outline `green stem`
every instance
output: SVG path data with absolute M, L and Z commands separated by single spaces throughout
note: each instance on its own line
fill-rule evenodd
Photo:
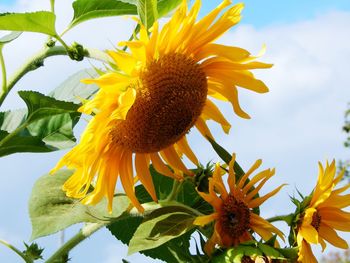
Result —
M 70 48 L 60 36 L 56 35 L 53 37 L 56 38 L 62 45 L 68 52 Z
M 267 221 L 271 223 L 272 222 L 281 221 L 285 221 L 289 226 L 291 222 L 290 223 L 291 218 L 290 220 L 291 216 L 295 215 L 292 213 L 287 215 L 276 216 L 266 219 Z
M 7 87 L 7 76 L 5 63 L 2 51 L 3 46 L 1 44 L 0 46 L 0 60 L 2 76 L 2 94 L 5 93 L 6 93 Z
M 179 191 L 182 184 L 182 182 L 175 180 L 174 180 L 172 189 L 169 195 L 168 196 L 168 197 L 164 200 L 168 202 L 169 201 L 175 200 L 177 196 Z
M 53 13 L 55 13 L 55 0 L 50 0 L 50 5 L 52 14 Z
M 89 224 L 88 224 L 81 229 L 78 233 L 69 240 L 53 254 L 50 258 L 45 261 L 45 263 L 53 263 L 67 255 L 70 250 L 71 250 L 81 242 L 103 227 L 105 226 L 105 224 L 93 223 Z
M 9 80 L 6 88 L 6 92 L 3 92 L 0 96 L 0 107 L 2 104 L 6 97 L 15 85 L 22 77 L 28 73 L 37 69 L 44 65 L 44 60 L 49 57 L 53 56 L 62 55 L 68 55 L 66 48 L 62 46 L 54 46 L 52 47 L 48 47 L 43 49 L 36 54 L 31 58 L 15 72 Z M 93 49 L 85 49 L 84 56 L 96 59 L 97 60 L 106 61 L 106 56 L 100 53 Z
M 18 249 L 12 245 L 3 240 L 0 240 L 0 244 L 1 243 L 12 250 L 13 251 L 17 254 L 27 263 L 33 263 L 33 260 L 30 259 L 23 253 Z

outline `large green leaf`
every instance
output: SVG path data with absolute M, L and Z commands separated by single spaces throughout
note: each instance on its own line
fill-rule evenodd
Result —
M 156 20 L 158 19 L 157 0 L 137 0 L 137 11 L 140 18 L 143 24 L 147 29 L 151 27 Z
M 49 152 L 55 150 L 55 149 L 45 144 L 40 138 L 32 136 L 25 136 L 15 135 L 10 137 L 12 138 L 8 139 L 9 135 L 11 134 L 5 131 L 0 131 L 0 157 L 20 152 Z M 1 142 L 6 138 L 6 143 Z
M 131 240 L 130 240 L 128 253 L 130 254 L 141 251 L 154 248 L 159 246 L 165 243 L 170 240 L 180 236 L 184 234 L 194 228 L 193 222 L 196 216 L 190 211 L 185 211 L 183 207 L 179 207 L 173 206 L 171 208 L 171 212 L 165 213 L 156 210 L 152 213 L 157 213 L 157 216 L 153 217 L 151 212 L 150 218 L 141 223 L 134 234 Z
M 72 129 L 81 115 L 77 111 L 79 105 L 69 102 L 60 101 L 37 92 L 29 91 L 19 91 L 20 95 L 27 105 L 28 110 L 18 110 L 10 112 L 4 112 L 0 113 L 0 157 L 18 152 L 48 152 L 73 146 L 75 141 Z
M 91 84 L 88 85 L 81 82 L 82 79 L 95 78 L 99 76 L 95 69 L 88 68 L 90 69 L 84 69 L 77 72 L 69 77 L 61 84 L 48 95 L 58 100 L 67 101 L 79 104 L 83 101 L 82 100 L 88 99 L 94 94 L 95 94 L 98 89 L 97 85 Z
M 180 236 L 170 240 L 163 244 L 155 248 L 139 251 L 144 255 L 170 263 L 187 262 L 201 262 L 199 261 L 193 261 L 194 257 L 189 250 L 189 242 L 192 231 L 190 231 Z M 209 213 L 212 211 L 212 207 L 208 204 L 198 195 L 192 182 L 186 180 L 182 185 L 176 201 L 189 205 L 203 213 Z M 143 218 L 131 216 L 124 220 L 116 222 L 107 227 L 115 237 L 128 245 L 134 233 L 142 221 Z M 150 165 L 150 170 L 157 195 L 160 200 L 164 199 L 168 196 L 172 189 L 173 181 L 171 178 L 161 175 Z M 158 209 L 146 217 L 149 219 L 173 212 L 175 208 L 179 212 L 191 213 L 187 208 L 175 207 L 171 206 Z M 151 202 L 153 200 L 142 185 L 138 185 L 135 189 L 137 197 L 141 203 Z
M 17 31 L 37 32 L 42 33 L 53 36 L 57 35 L 55 28 L 55 21 L 56 17 L 54 13 L 45 11 L 38 11 L 40 12 L 24 13 L 4 13 L 0 14 L 0 30 Z
M 26 122 L 29 124 L 40 119 L 50 116 L 67 113 L 76 112 L 79 106 L 79 105 L 69 102 L 61 101 L 34 91 L 18 91 L 19 94 L 26 104 L 28 109 L 28 113 Z
M 192 233 L 192 231 L 190 231 L 185 234 L 181 236 L 171 240 L 158 247 L 153 249 L 140 251 L 140 253 L 152 258 L 162 260 L 168 263 L 182 263 L 193 262 L 192 260 L 194 256 L 190 253 L 189 249 L 190 245 L 189 241 Z M 128 245 L 134 233 L 143 220 L 141 217 L 130 216 L 124 219 L 119 220 L 112 224 L 107 227 L 114 236 L 125 244 Z
M 77 112 L 80 103 L 85 99 L 89 99 L 98 89 L 96 85 L 87 85 L 82 83 L 80 79 L 90 78 L 94 78 L 98 75 L 95 69 L 85 69 L 78 72 L 71 76 L 58 87 L 51 92 L 49 97 L 37 92 L 29 91 L 20 91 L 19 94 L 26 103 L 28 110 L 23 109 L 5 112 L 0 112 L 0 155 L 2 156 L 18 152 L 47 152 L 72 147 L 76 140 L 73 134 L 73 129 L 80 117 L 80 113 Z M 6 143 L 1 142 L 7 136 Z M 16 134 L 9 135 L 15 131 Z
M 26 120 L 27 110 L 25 109 L 18 109 L 20 110 L 16 110 L 4 112 L 0 112 L 0 130 L 11 132 L 13 131 L 24 122 L 25 118 Z
M 56 232 L 64 229 L 74 224 L 82 222 L 103 223 L 113 220 L 121 215 L 130 205 L 128 198 L 124 195 L 117 195 L 114 199 L 114 204 L 112 213 L 108 213 L 106 199 L 94 206 L 86 206 L 82 204 L 76 199 L 68 198 L 62 190 L 62 184 L 74 173 L 70 170 L 62 170 L 53 175 L 46 175 L 40 178 L 34 185 L 29 202 L 29 212 L 32 224 L 32 239 L 52 234 Z
M 157 4 L 158 9 L 158 13 L 159 17 L 161 17 L 165 16 L 175 9 L 182 1 L 183 0 L 158 0 L 158 6 Z
M 135 5 L 128 3 L 128 1 L 112 0 L 77 0 L 73 2 L 74 16 L 70 26 L 71 28 L 83 22 L 91 19 L 111 16 L 130 15 L 137 15 L 137 9 Z
M 110 16 L 131 15 L 135 15 L 139 14 L 142 21 L 148 27 L 152 26 L 153 22 L 159 17 L 163 17 L 176 8 L 181 2 L 181 0 L 112 0 L 75 0 L 73 3 L 74 15 L 73 19 L 71 23 L 70 28 L 74 27 L 80 23 L 87 21 L 91 19 L 106 17 Z

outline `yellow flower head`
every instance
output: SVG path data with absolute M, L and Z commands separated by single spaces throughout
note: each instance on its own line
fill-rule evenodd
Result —
M 181 159 L 183 153 L 195 164 L 199 162 L 187 143 L 186 135 L 194 125 L 205 136 L 213 138 L 205 122 L 210 119 L 220 123 L 226 133 L 230 130 L 230 125 L 209 97 L 232 102 L 235 113 L 244 118 L 250 118 L 239 106 L 237 86 L 261 93 L 267 92 L 268 88 L 249 71 L 251 69 L 268 68 L 272 65 L 252 61 L 256 58 L 244 49 L 211 43 L 240 21 L 243 4 L 231 5 L 231 1 L 225 0 L 216 8 L 196 23 L 201 1 L 195 1 L 191 10 L 187 11 L 187 1 L 184 0 L 173 16 L 160 30 L 157 21 L 148 33 L 143 24 L 135 40 L 120 43 L 121 46 L 127 46 L 130 52 L 119 50 L 107 51 L 119 70 L 110 70 L 96 79 L 85 80 L 84 82 L 97 84 L 100 88 L 96 96 L 81 107 L 80 111 L 87 114 L 94 114 L 82 136 L 80 143 L 61 159 L 53 171 L 65 166 L 75 169 L 75 173 L 64 185 L 64 189 L 69 197 L 82 198 L 84 204 L 95 204 L 106 196 L 111 210 L 115 184 L 119 177 L 126 193 L 136 208 L 143 210 L 134 193 L 134 183 L 139 179 L 156 202 L 157 198 L 148 168 L 150 163 L 162 174 L 181 180 L 184 174 L 192 175 L 190 171 L 186 168 Z M 94 182 L 94 190 L 88 194 L 89 185 Z M 169 170 L 167 164 L 172 167 L 173 171 Z M 137 171 L 135 178 L 133 168 Z
M 350 231 L 350 213 L 342 210 L 344 208 L 350 205 L 350 194 L 344 195 L 340 195 L 350 187 L 350 183 L 338 189 L 334 189 L 341 180 L 344 175 L 344 170 L 336 177 L 336 166 L 334 160 L 329 166 L 328 162 L 325 169 L 319 162 L 319 174 L 317 184 L 312 194 L 312 197 L 310 203 L 304 213 L 303 213 L 297 235 L 297 241 L 299 248 L 299 256 L 298 260 L 301 262 L 318 262 L 312 252 L 310 244 L 321 244 L 323 251 L 326 247 L 326 241 L 335 246 L 340 248 L 347 249 L 348 245 L 346 241 L 339 237 L 335 230 Z
M 236 159 L 234 155 L 229 165 L 229 173 L 227 182 L 229 186 L 229 193 L 225 187 L 222 178 L 222 170 L 219 164 L 217 164 L 212 178 L 209 179 L 209 193 L 198 192 L 204 199 L 214 207 L 215 210 L 213 214 L 197 217 L 194 224 L 203 226 L 215 220 L 214 233 L 205 246 L 206 253 L 210 255 L 215 245 L 217 244 L 222 247 L 230 247 L 235 246 L 242 242 L 252 240 L 251 231 L 255 232 L 265 240 L 269 240 L 275 233 L 283 239 L 283 233 L 270 223 L 253 212 L 253 209 L 258 207 L 264 202 L 279 191 L 284 186 L 282 185 L 264 196 L 256 197 L 257 194 L 263 186 L 275 173 L 274 169 L 268 169 L 258 173 L 248 182 L 248 178 L 263 162 L 259 160 L 236 182 L 236 176 L 233 169 L 233 165 Z

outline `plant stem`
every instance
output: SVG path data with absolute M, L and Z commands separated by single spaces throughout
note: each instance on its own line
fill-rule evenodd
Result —
M 287 215 L 282 215 L 273 217 L 266 219 L 267 221 L 271 223 L 272 222 L 281 221 L 285 221 L 289 226 L 291 222 L 290 221 L 290 217 L 294 214 L 292 213 Z
M 7 87 L 7 83 L 6 68 L 4 59 L 2 51 L 3 45 L 0 45 L 0 60 L 2 76 L 2 93 L 0 94 L 6 93 Z
M 66 50 L 67 52 L 70 48 L 69 47 L 61 37 L 57 35 L 55 35 L 54 38 L 56 38 Z
M 6 97 L 11 90 L 20 79 L 29 72 L 33 71 L 39 68 L 44 65 L 44 60 L 49 57 L 53 56 L 62 55 L 67 55 L 67 51 L 65 47 L 61 46 L 55 46 L 49 47 L 43 49 L 36 54 L 31 58 L 15 72 L 9 80 L 6 88 L 6 92 L 3 92 L 0 96 L 0 107 L 2 104 Z M 93 58 L 97 60 L 106 61 L 106 55 L 93 49 L 85 49 L 84 57 L 88 57 Z
M 182 182 L 175 180 L 174 180 L 172 189 L 170 193 L 166 199 L 165 201 L 171 201 L 176 199 L 178 192 L 179 191 L 182 184 Z
M 55 0 L 50 0 L 50 5 L 52 14 L 53 13 L 55 13 Z
M 1 243 L 12 250 L 13 251 L 17 254 L 27 263 L 33 263 L 33 260 L 30 259 L 25 255 L 18 249 L 12 245 L 3 240 L 0 240 L 0 244 Z
M 76 246 L 81 242 L 87 238 L 100 229 L 105 226 L 105 224 L 95 223 L 90 223 L 92 224 L 88 224 L 81 229 L 78 233 L 69 240 L 53 254 L 50 258 L 45 261 L 45 263 L 53 263 L 57 260 L 68 254 L 70 250 L 74 248 Z

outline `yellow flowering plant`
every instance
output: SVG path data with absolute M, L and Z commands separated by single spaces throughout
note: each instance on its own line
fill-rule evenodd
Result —
M 231 154 L 218 144 L 206 122 L 213 121 L 221 126 L 224 133 L 229 134 L 231 125 L 219 107 L 218 101 L 229 102 L 235 114 L 245 120 L 251 117 L 240 106 L 238 94 L 243 89 L 257 93 L 268 93 L 268 87 L 253 74 L 252 70 L 272 68 L 272 64 L 259 61 L 265 50 L 255 57 L 243 48 L 218 44 L 216 40 L 241 21 L 242 4 L 225 0 L 204 16 L 200 15 L 202 1 L 171 0 L 167 1 L 157 0 L 74 0 L 73 5 L 74 16 L 68 27 L 59 34 L 56 28 L 55 0 L 50 0 L 51 10 L 25 13 L 5 13 L 0 15 L 0 30 L 13 31 L 0 39 L 0 58 L 3 82 L 0 97 L 0 106 L 23 76 L 40 68 L 48 57 L 64 55 L 75 61 L 91 58 L 103 64 L 77 73 L 47 95 L 34 91 L 18 91 L 27 108 L 22 110 L 0 112 L 0 156 L 26 152 L 49 152 L 68 149 L 48 174 L 39 178 L 33 188 L 29 203 L 29 213 L 32 225 L 32 240 L 62 231 L 75 224 L 84 223 L 82 229 L 52 254 L 45 256 L 45 263 L 68 262 L 71 250 L 101 228 L 107 228 L 115 238 L 128 245 L 128 254 L 139 252 L 149 257 L 167 262 L 318 262 L 310 249 L 312 244 L 320 244 L 324 251 L 327 242 L 339 248 L 348 248 L 347 242 L 337 235 L 336 230 L 349 231 L 350 213 L 344 210 L 350 205 L 349 194 L 342 194 L 350 187 L 347 183 L 340 187 L 344 171 L 337 173 L 334 161 L 324 167 L 320 164 L 318 181 L 312 193 L 300 200 L 293 196 L 292 201 L 297 207 L 292 214 L 265 218 L 262 206 L 278 193 L 286 184 L 279 185 L 265 194 L 263 187 L 275 177 L 275 169 L 259 169 L 263 160 L 258 160 L 244 171 L 236 160 L 236 154 Z M 78 25 L 96 17 L 131 15 L 135 28 L 129 39 L 106 51 L 97 51 L 79 43 L 67 44 L 64 35 Z M 6 45 L 20 37 L 22 32 L 34 32 L 48 35 L 45 47 L 25 64 L 8 79 L 2 50 Z M 195 127 L 202 136 L 203 141 L 212 147 L 222 160 L 203 165 L 190 145 L 189 135 Z M 44 257 L 42 248 L 36 243 L 26 244 L 24 252 L 1 239 L 2 244 L 13 250 L 27 263 L 31 263 Z M 77 142 L 73 130 L 81 119 L 85 127 Z M 286 234 L 274 224 L 275 220 L 287 223 L 289 230 Z

